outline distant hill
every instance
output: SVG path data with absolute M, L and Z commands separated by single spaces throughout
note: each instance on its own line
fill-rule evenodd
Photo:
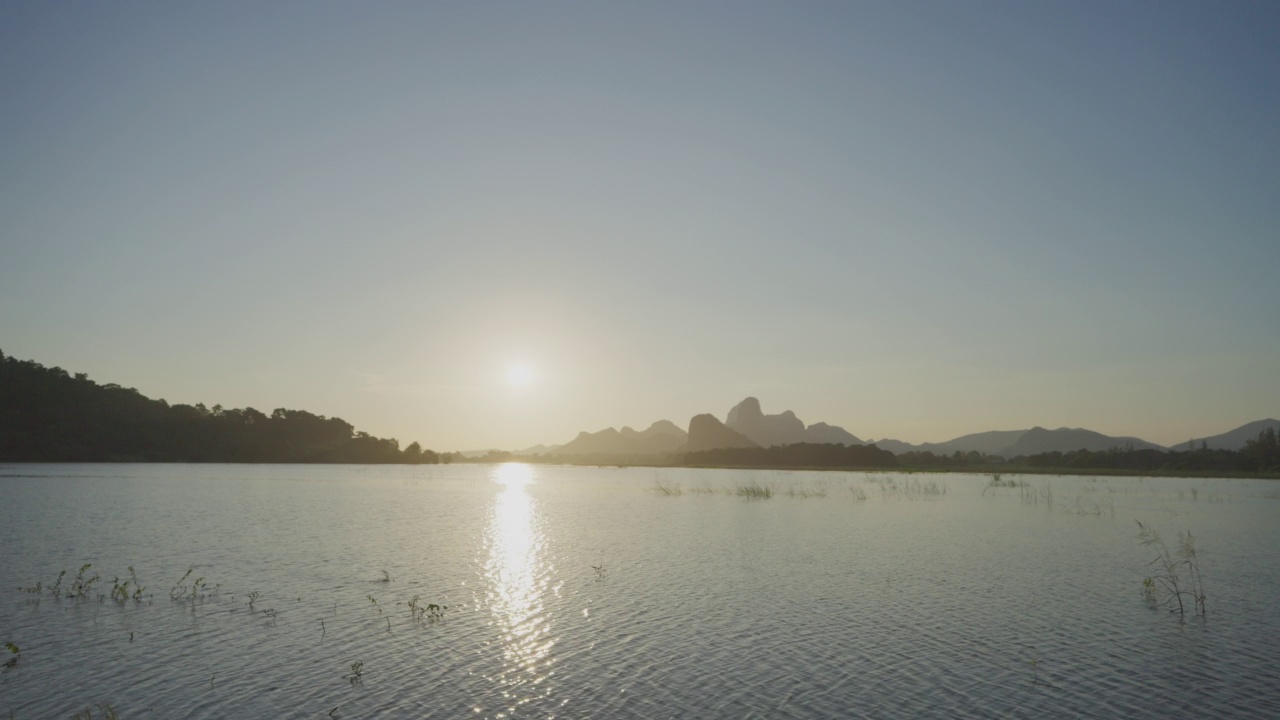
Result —
M 1011 445 L 998 453 L 1006 458 L 1050 452 L 1068 452 L 1077 450 L 1100 451 L 1116 448 L 1131 448 L 1137 450 L 1147 449 L 1165 451 L 1164 447 L 1134 437 L 1115 437 L 1080 428 L 1071 429 L 1061 428 L 1052 431 L 1041 427 L 1035 427 L 1026 431 Z
M 1117 447 L 1124 448 L 1165 450 L 1164 447 L 1133 437 L 1115 437 L 1085 429 L 1060 428 L 1052 431 L 1039 426 L 1027 430 L 991 431 L 966 435 L 945 442 L 914 445 L 890 439 L 876 441 L 876 446 L 899 455 L 908 452 L 930 452 L 936 455 L 952 455 L 957 452 L 964 454 L 975 451 L 987 455 L 996 455 L 1008 458 L 1048 452 L 1068 452 L 1081 449 L 1099 451 Z
M 528 456 L 544 454 L 552 454 L 559 450 L 562 445 L 552 445 L 538 444 L 516 452 L 517 455 Z
M 553 453 L 559 455 L 648 455 L 672 452 L 686 443 L 687 433 L 670 421 L 661 420 L 654 423 L 644 431 L 638 431 L 626 426 L 620 431 L 613 428 L 608 428 L 595 433 L 581 432 L 574 440 L 558 447 Z
M 688 433 L 688 441 L 683 450 L 687 452 L 694 452 L 726 448 L 746 448 L 759 447 L 757 443 L 728 427 L 711 414 L 702 414 L 693 417 L 690 422 Z
M 842 428 L 824 423 L 816 423 L 808 427 L 790 410 L 774 415 L 765 415 L 757 398 L 747 397 L 729 411 L 725 424 L 729 428 L 748 438 L 757 444 L 765 447 L 803 443 L 861 444 L 860 440 Z
M 990 431 L 965 435 L 946 442 L 914 445 L 890 439 L 884 439 L 876 442 L 877 447 L 898 454 L 909 452 L 931 452 L 937 455 L 951 455 L 958 451 L 964 453 L 975 451 L 988 455 L 997 455 L 1016 442 L 1027 430 L 1015 430 L 1013 431 Z
M 1202 448 L 1202 443 L 1209 449 L 1220 449 L 1236 451 L 1241 450 L 1244 446 L 1246 441 L 1256 439 L 1260 433 L 1270 428 L 1280 432 L 1280 420 L 1272 419 L 1265 419 L 1248 423 L 1225 433 L 1207 438 L 1197 439 L 1175 446 L 1174 450 L 1188 450 Z

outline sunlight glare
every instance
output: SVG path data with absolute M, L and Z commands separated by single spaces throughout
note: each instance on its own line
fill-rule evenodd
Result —
M 521 389 L 529 387 L 532 383 L 534 379 L 534 374 L 532 368 L 528 365 L 524 363 L 517 363 L 510 366 L 507 371 L 506 380 L 508 386 L 515 389 Z
M 495 679 L 508 688 L 523 688 L 523 692 L 542 699 L 549 697 L 549 688 L 539 686 L 550 674 L 555 659 L 551 652 L 556 642 L 546 615 L 542 597 L 548 591 L 549 573 L 542 556 L 544 540 L 540 531 L 535 502 L 526 490 L 535 480 L 532 466 L 520 463 L 507 463 L 494 467 L 491 479 L 504 488 L 496 497 L 492 517 L 486 532 L 489 555 L 486 569 L 489 582 L 488 604 L 500 631 L 506 666 Z M 525 697 L 515 701 L 516 706 L 532 698 Z

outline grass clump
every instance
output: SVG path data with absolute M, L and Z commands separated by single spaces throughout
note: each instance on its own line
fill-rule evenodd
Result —
M 130 599 L 134 600 L 135 604 L 141 602 L 142 594 L 145 589 L 138 580 L 134 568 L 130 565 L 128 568 L 130 576 L 122 585 L 117 577 L 113 581 L 113 588 L 110 595 L 111 599 L 121 605 L 125 604 Z
M 1148 564 L 1157 567 L 1157 572 L 1143 580 L 1143 596 L 1153 608 L 1164 607 L 1184 618 L 1189 610 L 1197 615 L 1204 616 L 1206 595 L 1199 567 L 1194 538 L 1190 532 L 1180 532 L 1178 548 L 1172 553 L 1155 529 L 1135 520 L 1139 528 L 1139 541 L 1145 546 L 1156 548 L 1157 556 Z
M 433 623 L 443 620 L 445 612 L 448 608 L 447 606 L 434 603 L 420 604 L 420 596 L 415 595 L 408 603 L 412 619 L 417 622 L 425 621 Z
M 766 485 L 756 482 L 749 483 L 751 484 L 737 486 L 735 490 L 736 495 L 747 499 L 758 500 L 770 499 L 773 495 L 773 489 Z

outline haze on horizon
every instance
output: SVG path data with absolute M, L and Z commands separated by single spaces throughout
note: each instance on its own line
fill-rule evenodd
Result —
M 4 3 L 0 16 L 0 350 L 174 402 L 299 409 L 342 417 L 362 430 L 443 450 L 565 442 L 581 431 L 723 412 L 745 397 L 865 436 L 923 443 L 986 430 L 1070 426 L 1172 444 L 1280 414 L 1280 6 L 1273 3 L 643 3 L 204 4 Z

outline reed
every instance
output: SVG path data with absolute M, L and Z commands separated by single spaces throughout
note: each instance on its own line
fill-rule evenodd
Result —
M 1192 612 L 1203 617 L 1206 613 L 1204 584 L 1198 565 L 1198 557 L 1194 538 L 1190 532 L 1180 532 L 1178 549 L 1172 553 L 1154 528 L 1135 520 L 1139 528 L 1138 540 L 1145 546 L 1152 547 L 1157 551 L 1157 555 L 1148 565 L 1155 565 L 1158 572 L 1144 579 L 1142 595 L 1153 608 L 1164 607 L 1184 618 L 1190 603 Z M 1186 573 L 1185 582 L 1182 573 Z
M 736 486 L 735 494 L 740 497 L 753 500 L 762 500 L 772 498 L 774 492 L 772 488 L 766 485 L 757 482 L 753 482 L 749 484 Z

